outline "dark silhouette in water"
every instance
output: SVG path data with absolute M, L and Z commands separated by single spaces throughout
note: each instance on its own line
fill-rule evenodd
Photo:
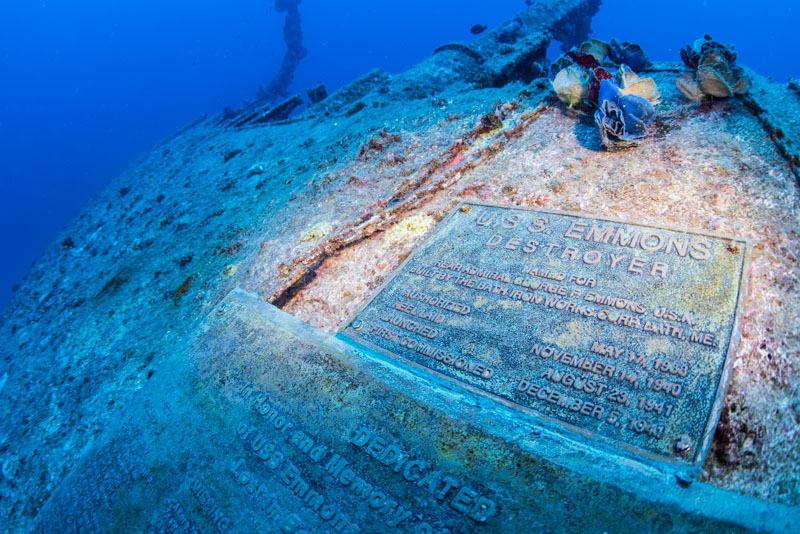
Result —
M 296 67 L 308 52 L 303 45 L 301 19 L 298 7 L 302 0 L 275 0 L 275 9 L 279 12 L 286 12 L 283 34 L 287 48 L 280 68 L 277 74 L 269 83 L 265 91 L 260 88 L 257 100 L 261 102 L 269 102 L 288 94 L 288 88 L 293 80 Z
M 483 32 L 487 29 L 486 25 L 475 24 L 477 25 L 472 26 L 470 30 L 472 34 L 479 34 Z

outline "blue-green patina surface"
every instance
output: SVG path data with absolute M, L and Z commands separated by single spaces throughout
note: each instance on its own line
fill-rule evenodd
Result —
M 716 234 L 643 225 L 598 217 L 463 202 L 414 253 L 342 330 L 343 335 L 495 396 L 502 402 L 530 410 L 575 431 L 620 448 L 691 469 L 702 465 L 719 413 L 737 340 L 737 322 L 746 288 L 749 243 L 743 239 Z

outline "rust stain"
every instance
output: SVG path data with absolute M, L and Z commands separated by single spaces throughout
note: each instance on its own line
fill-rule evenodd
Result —
M 191 286 L 192 282 L 196 279 L 196 275 L 191 275 L 181 284 L 175 292 L 174 301 L 174 305 L 178 306 L 183 297 L 187 294 Z
M 419 208 L 429 201 L 436 193 L 453 185 L 466 173 L 487 162 L 502 150 L 510 140 L 518 137 L 558 100 L 553 97 L 544 100 L 535 108 L 520 114 L 519 119 L 509 127 L 504 127 L 504 120 L 520 108 L 519 102 L 513 101 L 501 105 L 487 115 L 482 116 L 477 126 L 461 138 L 456 140 L 441 153 L 424 164 L 415 178 L 405 180 L 396 187 L 388 198 L 378 200 L 367 207 L 359 217 L 327 240 L 321 243 L 304 256 L 297 258 L 288 265 L 282 265 L 281 274 L 289 280 L 283 287 L 268 297 L 266 301 L 283 307 L 301 289 L 305 281 L 310 281 L 309 270 L 314 271 L 329 257 L 344 249 L 387 229 L 398 222 L 404 214 Z M 494 136 L 489 144 L 476 152 L 477 158 L 465 156 L 475 142 L 487 136 Z M 367 144 L 364 155 L 379 148 Z M 396 142 L 397 138 L 385 139 L 380 141 Z

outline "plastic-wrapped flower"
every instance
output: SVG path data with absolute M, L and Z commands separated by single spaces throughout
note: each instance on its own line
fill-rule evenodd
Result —
M 644 52 L 640 45 L 627 42 L 620 42 L 615 39 L 612 39 L 609 46 L 609 58 L 614 62 L 618 64 L 627 64 L 634 72 L 640 72 L 651 67 L 652 63 Z
M 587 71 L 577 65 L 570 65 L 559 72 L 553 81 L 553 87 L 560 101 L 567 103 L 571 107 L 581 103 L 587 98 L 589 90 L 589 76 Z
M 609 50 L 609 45 L 601 40 L 595 38 L 591 38 L 583 43 L 582 44 L 580 50 L 581 54 L 588 54 L 594 57 L 598 64 L 602 64 L 608 56 Z
M 648 100 L 653 106 L 657 106 L 661 102 L 662 95 L 653 78 L 639 76 L 631 69 L 626 64 L 621 64 L 619 70 L 619 78 L 622 86 L 623 94 L 631 94 L 640 96 Z
M 595 39 L 590 39 L 582 44 L 579 50 L 574 48 L 561 56 L 551 67 L 555 75 L 553 87 L 559 99 L 571 107 L 600 107 L 601 114 L 607 114 L 607 126 L 610 132 L 618 131 L 628 121 L 637 119 L 625 117 L 624 110 L 615 109 L 619 104 L 619 98 L 630 95 L 641 97 L 649 102 L 651 108 L 660 102 L 661 94 L 652 78 L 638 76 L 631 67 L 623 63 L 618 66 L 606 60 L 610 47 L 605 42 Z M 613 40 L 617 49 L 622 50 L 641 67 L 649 62 L 639 46 L 626 43 L 621 44 Z M 614 80 L 616 75 L 618 85 L 614 85 L 621 93 L 602 109 L 603 100 L 600 94 L 600 88 L 603 81 Z M 617 143 L 634 139 L 634 134 L 627 132 Z M 632 106 L 636 99 L 625 105 Z M 609 146 L 614 143 L 605 143 Z
M 634 94 L 625 94 L 616 84 L 609 80 L 601 80 L 599 94 L 599 108 L 595 115 L 595 121 L 600 131 L 603 145 L 610 150 L 620 149 L 638 145 L 641 140 L 649 134 L 648 126 L 655 116 L 653 105 L 645 98 Z
M 607 70 L 601 67 L 593 69 L 590 80 L 587 100 L 594 105 L 599 105 L 599 94 L 600 84 L 602 80 L 608 80 L 613 79 L 612 74 Z
M 721 98 L 727 98 L 737 94 L 742 94 L 749 91 L 751 84 L 749 79 L 741 67 L 736 66 L 736 55 L 732 46 L 714 41 L 710 36 L 706 35 L 701 39 L 696 40 L 693 45 L 685 47 L 681 50 L 681 57 L 685 65 L 693 70 L 684 73 L 676 78 L 676 85 L 683 95 L 692 100 L 698 100 L 706 96 Z

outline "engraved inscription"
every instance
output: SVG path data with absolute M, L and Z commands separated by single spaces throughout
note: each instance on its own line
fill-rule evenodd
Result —
M 347 325 L 341 330 L 346 336 L 565 424 L 568 428 L 610 438 L 628 449 L 671 461 L 698 461 L 712 428 L 717 390 L 723 384 L 724 370 L 736 322 L 749 244 L 736 238 L 573 215 L 473 204 L 474 210 L 457 210 L 424 242 L 353 320 L 360 320 L 358 332 Z M 692 438 L 691 454 L 682 457 L 670 444 L 679 434 Z
M 211 492 L 201 480 L 197 479 L 193 479 L 190 484 L 190 490 L 199 503 L 203 511 L 221 534 L 224 534 L 233 530 L 230 519 L 221 511 L 216 499 Z
M 444 474 L 433 465 L 411 452 L 405 452 L 399 445 L 384 438 L 376 431 L 362 424 L 351 431 L 348 438 L 351 443 L 407 482 L 429 491 L 436 499 L 447 503 L 455 510 L 466 515 L 477 522 L 485 522 L 497 512 L 497 506 L 493 500 L 478 493 L 454 477 Z
M 274 485 L 279 484 L 290 490 L 296 500 L 295 505 L 302 507 L 319 517 L 331 531 L 356 534 L 362 531 L 357 519 L 343 510 L 361 502 L 390 529 L 406 526 L 417 532 L 438 532 L 426 519 L 428 512 L 382 486 L 378 479 L 363 472 L 347 453 L 359 452 L 371 457 L 387 474 L 428 494 L 448 513 L 463 516 L 477 523 L 484 523 L 496 515 L 498 507 L 492 498 L 478 490 L 478 486 L 441 470 L 431 461 L 380 435 L 379 431 L 364 423 L 345 430 L 340 443 L 323 443 L 310 430 L 301 428 L 275 408 L 265 393 L 259 391 L 250 384 L 243 384 L 237 394 L 259 417 L 259 426 L 243 422 L 236 427 L 235 437 L 244 444 L 249 457 L 236 459 L 229 471 L 238 486 L 251 495 L 256 495 L 265 515 L 279 524 L 285 519 L 280 514 L 280 499 L 274 494 Z M 348 496 L 347 502 L 338 502 L 331 496 L 330 485 L 342 487 Z M 321 482 L 309 474 L 309 466 L 319 466 L 325 477 Z M 294 528 L 309 527 L 298 520 Z
M 569 440 L 521 419 L 539 413 L 576 430 L 604 432 L 607 442 L 670 444 L 679 454 L 692 448 L 691 425 L 702 420 L 703 399 L 695 395 L 699 384 L 713 380 L 708 361 L 687 355 L 715 354 L 716 348 L 649 333 L 630 335 L 624 327 L 549 308 L 533 308 L 501 294 L 455 289 L 451 283 L 424 278 L 430 282 L 390 291 L 377 313 L 365 315 L 358 331 L 368 336 L 372 327 L 393 329 L 407 338 L 444 351 L 426 355 L 384 340 L 388 346 L 420 357 L 416 364 L 443 375 L 425 386 L 423 373 L 385 372 L 387 363 L 353 351 L 254 296 L 236 290 L 226 297 L 222 314 L 215 310 L 166 365 L 170 372 L 157 375 L 98 439 L 42 507 L 35 531 L 66 530 L 182 533 L 207 532 L 279 532 L 295 534 L 385 532 L 417 533 L 558 531 L 566 517 L 559 503 L 586 507 L 576 510 L 607 531 L 613 531 L 620 517 L 629 517 L 667 501 L 634 500 L 619 513 L 592 515 L 592 502 L 628 502 L 635 494 L 608 481 L 612 471 L 594 480 L 595 472 L 554 461 L 577 450 Z M 527 271 L 470 252 L 469 241 L 457 235 L 435 245 L 430 258 L 418 258 L 432 272 L 442 273 L 439 256 L 456 265 L 485 266 L 481 281 L 510 285 L 502 280 L 519 276 L 568 287 L 567 295 L 594 282 L 593 292 L 625 299 L 603 302 L 606 312 L 637 314 L 635 302 L 645 307 L 644 319 L 666 321 L 679 328 L 706 330 L 723 346 L 728 339 L 701 300 L 669 298 L 610 284 L 605 275 L 582 273 L 581 286 L 569 281 L 573 271 L 558 262 Z M 500 210 L 498 224 L 525 226 L 542 236 L 558 222 L 555 214 L 526 221 L 527 211 L 512 219 Z M 403 314 L 438 331 L 434 339 L 380 321 L 381 312 Z M 493 408 L 473 397 L 479 386 L 507 406 Z M 604 461 L 608 452 L 583 449 L 582 457 Z M 470 386 L 472 394 L 444 381 L 445 376 Z M 614 464 L 631 475 L 639 472 L 633 464 Z M 698 518 L 694 512 L 689 523 L 673 523 L 688 531 Z M 663 477 L 653 475 L 651 487 L 662 486 Z M 711 292 L 714 307 L 725 305 Z M 517 414 L 508 413 L 509 405 L 522 410 Z
M 158 534 L 199 534 L 197 530 L 188 517 L 185 510 L 181 504 L 173 499 L 167 499 L 162 506 L 162 516 L 160 521 L 154 529 Z

